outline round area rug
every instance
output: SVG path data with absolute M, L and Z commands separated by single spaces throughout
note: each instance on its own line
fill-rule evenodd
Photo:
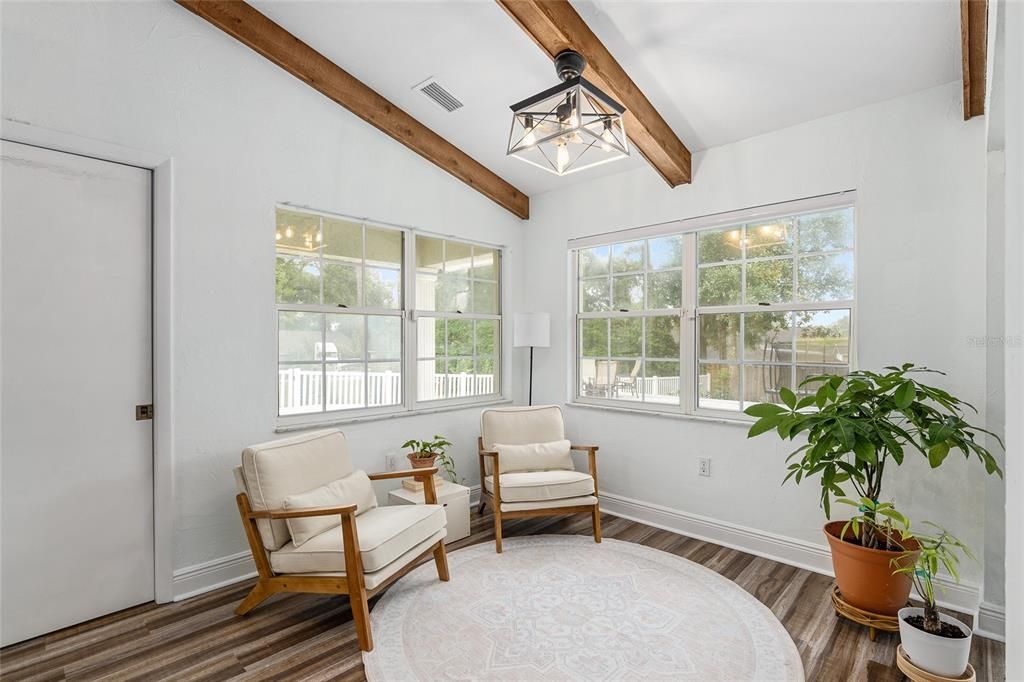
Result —
M 791 637 L 767 607 L 733 582 L 689 560 L 637 544 L 606 539 L 599 545 L 590 537 L 551 535 L 504 539 L 504 554 L 496 554 L 491 541 L 449 553 L 451 582 L 439 582 L 432 560 L 394 584 L 370 612 L 375 649 L 363 657 L 369 682 L 398 682 L 408 680 L 673 680 L 803 680 L 802 662 Z

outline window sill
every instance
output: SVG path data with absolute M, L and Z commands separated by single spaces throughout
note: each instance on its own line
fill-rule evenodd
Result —
M 278 423 L 274 429 L 274 433 L 283 433 L 328 427 L 379 421 L 462 410 L 512 404 L 512 399 L 499 398 L 479 402 L 455 404 L 367 415 L 353 416 L 335 416 L 312 419 L 306 421 L 287 423 Z
M 704 414 L 687 414 L 660 410 L 642 409 L 602 404 L 595 404 L 571 401 L 566 403 L 567 407 L 647 416 L 659 418 L 664 418 L 738 426 L 749 428 L 755 420 L 742 416 L 733 417 L 724 415 L 720 416 L 715 416 Z

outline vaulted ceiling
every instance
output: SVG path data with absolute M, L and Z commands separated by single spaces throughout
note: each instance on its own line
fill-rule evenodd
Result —
M 799 2 L 655 2 L 599 0 L 572 4 L 690 150 L 694 152 L 959 79 L 959 4 L 954 0 Z M 557 83 L 550 60 L 493 0 L 461 2 L 437 0 L 409 2 L 255 0 L 250 4 L 529 196 L 589 179 L 647 165 L 640 155 L 564 177 L 556 177 L 504 155 L 511 115 L 508 105 Z M 450 114 L 413 87 L 433 77 L 465 105 Z

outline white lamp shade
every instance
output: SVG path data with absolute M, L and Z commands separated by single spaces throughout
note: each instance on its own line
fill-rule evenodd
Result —
M 550 315 L 546 313 L 523 313 L 514 315 L 514 328 L 513 347 L 550 347 Z

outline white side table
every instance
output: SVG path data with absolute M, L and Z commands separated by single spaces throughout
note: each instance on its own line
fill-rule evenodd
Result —
M 438 503 L 444 506 L 447 518 L 447 535 L 445 540 L 446 544 L 468 537 L 470 533 L 470 514 L 469 505 L 470 489 L 465 486 L 446 481 L 444 484 L 436 487 L 436 492 Z M 424 504 L 425 500 L 423 491 L 414 492 L 403 487 L 389 491 L 389 501 L 394 504 Z

